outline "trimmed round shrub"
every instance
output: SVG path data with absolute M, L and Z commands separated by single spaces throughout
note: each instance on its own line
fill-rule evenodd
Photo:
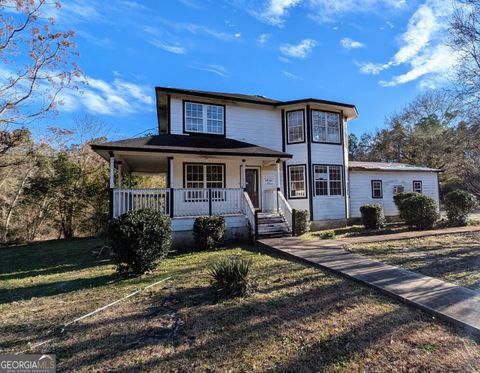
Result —
M 473 194 L 463 190 L 458 189 L 448 193 L 445 197 L 445 206 L 447 213 L 447 217 L 449 225 L 456 226 L 464 226 L 468 224 L 469 217 L 468 219 L 469 214 L 473 211 L 477 204 L 477 199 Z
M 395 195 L 393 197 L 394 202 L 399 212 L 399 215 L 402 220 L 406 220 L 405 219 L 402 215 L 402 210 L 401 205 L 403 201 L 411 197 L 422 195 L 420 193 L 416 192 L 403 192 Z
M 400 216 L 409 226 L 422 229 L 427 229 L 433 227 L 438 218 L 437 207 L 435 200 L 433 198 L 418 193 L 402 200 L 400 204 L 399 203 Z
M 232 257 L 234 258 L 222 258 L 213 263 L 210 268 L 210 275 L 212 279 L 212 284 L 217 296 L 227 298 L 239 297 L 248 295 L 252 289 L 252 283 L 249 276 L 251 261 L 245 259 Z
M 310 228 L 309 216 L 309 212 L 306 210 L 298 210 L 294 209 L 292 212 L 293 214 L 293 218 L 295 222 L 294 226 L 294 230 L 293 234 L 296 236 L 299 236 L 303 234 L 308 232 Z
M 225 220 L 223 216 L 204 216 L 200 217 L 197 217 L 194 222 L 193 231 L 195 242 L 201 250 L 211 250 L 223 243 L 226 229 L 225 224 Z
M 160 213 L 150 209 L 142 209 L 144 210 L 130 211 L 111 221 L 109 225 L 108 233 L 110 246 L 114 254 L 114 259 L 117 263 L 117 269 L 121 272 L 127 272 L 137 275 L 145 273 L 147 271 L 154 269 L 158 262 L 167 255 L 170 250 L 172 239 L 170 218 Z
M 383 206 L 378 204 L 370 204 L 366 205 L 360 206 L 360 210 L 362 219 L 362 224 L 368 229 L 378 229 L 383 228 L 386 224 L 386 219 L 385 219 Z

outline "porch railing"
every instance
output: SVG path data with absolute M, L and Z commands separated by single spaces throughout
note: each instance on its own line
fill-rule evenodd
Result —
M 256 234 L 257 228 L 256 230 L 257 221 L 255 213 L 255 209 L 247 192 L 245 191 L 244 190 L 242 197 L 242 211 L 245 215 L 249 224 L 250 232 L 252 236 Z
M 293 218 L 293 211 L 291 207 L 287 201 L 285 197 L 281 191 L 277 191 L 278 211 L 280 215 L 282 215 L 292 231 L 293 231 L 293 223 L 294 225 Z
M 150 208 L 172 217 L 181 217 L 211 215 L 219 215 L 240 214 L 244 213 L 242 204 L 244 191 L 240 188 L 204 189 L 192 189 L 188 188 L 178 189 L 169 188 L 165 189 L 113 189 L 113 206 L 112 215 L 115 218 L 129 211 Z

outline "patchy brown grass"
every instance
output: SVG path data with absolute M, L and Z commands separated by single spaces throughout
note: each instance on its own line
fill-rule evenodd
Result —
M 433 319 L 422 312 L 391 300 L 353 282 L 330 275 L 311 267 L 242 249 L 235 249 L 180 255 L 166 259 L 154 273 L 134 279 L 126 279 L 116 275 L 110 262 L 92 257 L 91 251 L 99 242 L 84 240 L 71 243 L 54 242 L 34 247 L 24 247 L 2 251 L 11 265 L 2 262 L 0 281 L 0 320 L 2 327 L 0 346 L 5 351 L 18 351 L 39 340 L 54 327 L 168 275 L 173 278 L 149 291 L 72 326 L 64 334 L 54 333 L 52 342 L 34 351 L 56 353 L 61 371 L 85 371 L 96 370 L 171 372 L 211 371 L 302 371 L 350 372 L 354 371 L 473 372 L 480 370 L 480 348 L 477 340 Z M 217 303 L 209 287 L 208 265 L 218 258 L 233 255 L 253 259 L 252 273 L 257 284 L 256 292 L 250 297 Z M 35 255 L 34 260 L 27 260 L 28 255 Z
M 322 239 L 322 233 L 329 231 L 335 231 L 335 238 L 343 238 L 362 237 L 369 236 L 386 235 L 390 234 L 406 232 L 412 230 L 412 229 L 402 223 L 388 223 L 384 228 L 378 229 L 367 229 L 362 225 L 354 225 L 340 228 L 332 229 L 328 229 L 310 232 L 307 233 L 301 236 L 301 238 L 313 240 Z
M 380 261 L 434 277 L 476 290 L 480 290 L 480 232 L 475 233 L 453 234 L 405 240 L 349 245 L 347 249 L 356 253 L 372 257 Z

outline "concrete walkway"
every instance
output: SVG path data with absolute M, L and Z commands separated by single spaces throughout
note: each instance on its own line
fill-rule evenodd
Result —
M 383 236 L 359 237 L 340 240 L 307 240 L 291 237 L 266 239 L 258 242 L 265 247 L 310 263 L 337 274 L 360 282 L 383 292 L 392 297 L 420 308 L 440 318 L 454 323 L 465 328 L 469 331 L 480 335 L 480 292 L 475 291 L 414 272 L 402 269 L 369 259 L 363 256 L 345 251 L 342 246 L 349 243 L 373 242 L 362 240 L 375 238 L 375 242 L 380 241 L 380 237 L 389 240 L 393 240 L 395 236 L 406 238 L 404 234 L 415 234 L 415 237 L 421 237 L 420 233 L 431 236 L 428 231 L 393 234 Z M 480 227 L 468 227 L 470 231 L 479 231 Z M 459 233 L 460 231 L 450 228 L 448 233 Z M 465 228 L 460 232 L 466 232 Z

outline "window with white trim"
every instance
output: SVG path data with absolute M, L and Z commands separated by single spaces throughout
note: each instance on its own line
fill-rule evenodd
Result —
M 314 170 L 315 196 L 339 196 L 343 194 L 343 185 L 342 170 L 342 166 L 330 165 L 314 165 Z
M 306 198 L 306 188 L 305 169 L 305 165 L 293 165 L 288 167 L 289 187 L 289 198 Z
M 339 113 L 327 112 L 323 111 L 313 110 L 311 111 L 312 121 L 312 140 L 315 142 L 341 143 L 340 135 L 341 135 L 340 127 L 341 125 L 341 118 Z
M 203 133 L 221 135 L 225 133 L 224 129 L 225 125 L 224 120 L 224 107 L 219 105 L 214 105 L 189 102 L 185 102 L 185 131 L 188 132 Z
M 298 110 L 294 111 L 287 112 L 287 137 L 288 143 L 297 143 L 304 142 L 305 137 L 304 130 L 304 114 L 303 110 Z
M 383 194 L 382 181 L 380 180 L 372 180 L 371 184 L 372 194 L 372 198 L 383 198 Z

